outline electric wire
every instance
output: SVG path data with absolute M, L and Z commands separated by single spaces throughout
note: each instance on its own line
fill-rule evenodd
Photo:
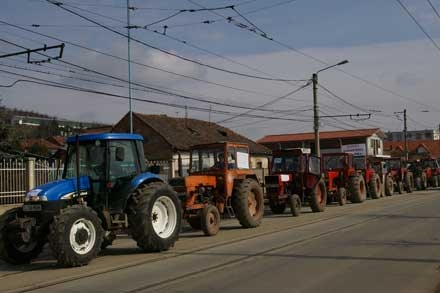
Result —
M 440 15 L 438 11 L 435 7 L 430 0 L 427 0 L 427 1 L 436 15 L 437 15 L 438 18 L 440 18 Z
M 396 0 L 405 11 L 408 15 L 414 22 L 425 35 L 437 49 L 438 50 L 440 51 L 440 47 L 430 35 L 417 20 L 408 9 L 400 0 Z
M 298 81 L 293 79 L 277 79 L 247 74 L 245 73 L 234 71 L 203 63 L 197 60 L 182 56 L 178 54 L 171 52 L 135 38 L 131 37 L 130 36 L 130 40 L 152 49 L 156 50 L 163 53 L 194 64 L 215 70 L 243 77 L 271 81 L 276 81 L 280 82 L 289 81 Z M 129 38 L 129 36 L 125 34 L 111 28 L 92 19 L 65 7 L 61 2 L 56 2 L 53 0 L 46 0 L 47 2 L 52 4 L 62 9 L 83 19 L 100 26 L 101 27 L 125 38 Z

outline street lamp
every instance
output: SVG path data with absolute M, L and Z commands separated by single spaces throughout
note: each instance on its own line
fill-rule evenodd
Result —
M 344 65 L 344 64 L 348 63 L 348 60 L 344 60 L 338 63 L 324 68 L 319 70 L 315 73 L 314 72 L 312 76 L 313 88 L 313 101 L 314 107 L 313 105 L 314 115 L 314 130 L 315 148 L 315 152 L 316 156 L 320 157 L 320 148 L 319 127 L 319 114 L 318 112 L 319 108 L 317 100 L 317 91 L 318 77 L 318 73 L 336 66 Z

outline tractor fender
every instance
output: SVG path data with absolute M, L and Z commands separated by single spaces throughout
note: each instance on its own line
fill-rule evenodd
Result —
M 152 182 L 164 182 L 164 180 L 162 179 L 156 174 L 149 172 L 145 172 L 147 173 L 143 173 L 139 174 L 132 179 L 131 182 L 129 190 L 125 193 L 125 207 L 130 197 L 139 186 L 143 184 L 148 184 Z

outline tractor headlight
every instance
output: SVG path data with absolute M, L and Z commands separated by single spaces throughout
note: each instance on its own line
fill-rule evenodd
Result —
M 34 190 L 30 190 L 26 195 L 24 200 L 25 202 L 36 201 L 46 201 L 48 200 L 46 195 L 42 194 L 41 195 L 39 194 L 43 191 L 40 189 L 32 189 Z

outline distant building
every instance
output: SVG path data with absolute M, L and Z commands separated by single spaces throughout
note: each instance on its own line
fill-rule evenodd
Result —
M 417 160 L 426 157 L 431 157 L 440 158 L 440 140 L 413 140 L 408 142 L 408 157 L 410 161 Z M 404 141 L 390 141 L 384 143 L 384 153 L 392 156 L 393 157 L 405 157 L 404 148 Z
M 407 140 L 409 141 L 422 140 L 440 140 L 440 131 L 438 130 L 431 130 L 427 129 L 425 130 L 421 130 L 407 131 Z M 386 141 L 404 141 L 404 135 L 403 131 L 398 131 L 400 132 L 387 132 L 386 135 Z
M 383 155 L 383 140 L 385 137 L 384 133 L 378 128 L 373 129 L 364 129 L 335 131 L 326 131 L 320 132 L 320 141 L 321 153 L 338 152 L 344 151 L 353 152 L 359 155 Z M 289 134 L 268 135 L 258 140 L 257 142 L 264 145 L 273 150 L 289 148 L 309 148 L 313 151 L 315 147 L 314 139 L 315 137 L 313 132 L 309 133 Z
M 38 127 L 52 123 L 56 123 L 57 125 L 58 131 L 61 136 L 68 136 L 79 132 L 83 129 L 100 126 L 102 126 L 102 124 L 90 122 L 84 122 L 53 118 L 47 117 L 31 116 L 13 115 L 10 120 L 11 125 L 21 125 L 25 126 Z

